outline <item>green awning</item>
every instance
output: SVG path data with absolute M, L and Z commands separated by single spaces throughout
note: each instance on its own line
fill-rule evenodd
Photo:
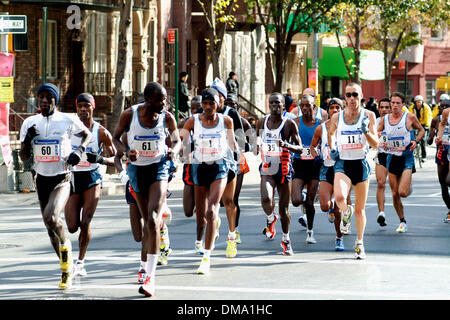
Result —
M 324 46 L 322 49 L 322 58 L 319 59 L 319 79 L 325 78 L 337 77 L 343 80 L 350 80 L 339 47 L 330 47 Z M 384 79 L 384 64 L 383 59 L 384 55 L 382 51 L 374 50 L 361 50 L 360 74 L 361 80 L 380 80 Z M 354 49 L 350 47 L 344 47 L 343 51 L 347 61 L 348 62 L 354 63 Z M 312 60 L 307 58 L 307 65 L 309 70 L 312 66 Z M 351 65 L 350 69 L 353 73 L 353 68 Z

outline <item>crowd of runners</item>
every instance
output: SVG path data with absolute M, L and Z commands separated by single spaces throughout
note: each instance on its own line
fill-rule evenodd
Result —
M 283 94 L 275 92 L 269 96 L 268 114 L 257 121 L 254 127 L 237 111 L 238 103 L 235 96 L 228 94 L 225 84 L 217 78 L 202 93 L 191 101 L 190 116 L 178 122 L 166 107 L 167 91 L 159 83 L 151 82 L 145 87 L 143 101 L 123 111 L 113 134 L 94 120 L 95 100 L 90 93 L 82 93 L 75 99 L 76 115 L 57 111 L 60 94 L 58 88 L 50 83 L 42 84 L 37 93 L 40 113 L 25 119 L 20 132 L 21 145 L 20 158 L 25 161 L 32 157 L 36 174 L 36 187 L 42 215 L 52 246 L 60 260 L 61 276 L 58 288 L 69 289 L 74 276 L 86 276 L 85 257 L 91 237 L 90 225 L 100 197 L 102 176 L 100 172 L 101 165 L 114 166 L 126 188 L 126 201 L 129 206 L 131 228 L 134 239 L 141 243 L 141 260 L 138 270 L 139 292 L 147 296 L 154 296 L 157 265 L 166 265 L 171 251 L 168 225 L 173 215 L 166 201 L 170 194 L 168 187 L 179 162 L 184 184 L 183 206 L 186 217 L 195 216 L 197 226 L 192 244 L 199 256 L 198 274 L 210 273 L 211 256 L 221 223 L 218 213 L 221 206 L 225 207 L 228 226 L 226 257 L 235 258 L 241 240 L 239 226 L 240 211 L 239 198 L 244 176 L 249 170 L 245 154 L 250 151 L 259 156 L 261 206 L 266 219 L 262 224 L 262 236 L 270 240 L 276 239 L 278 219 L 282 230 L 280 242 L 282 255 L 294 255 L 289 235 L 291 222 L 290 205 L 301 208 L 304 214 L 297 220 L 306 230 L 306 243 L 317 243 L 314 235 L 315 201 L 319 201 L 321 211 L 325 212 L 336 230 L 335 251 L 345 251 L 343 234 L 349 234 L 353 215 L 356 237 L 353 248 L 356 259 L 365 259 L 364 236 L 366 221 L 365 208 L 369 187 L 369 149 L 377 150 L 375 171 L 377 182 L 378 224 L 382 227 L 388 226 L 384 210 L 386 184 L 389 180 L 394 207 L 399 219 L 397 233 L 407 232 L 407 226 L 402 202 L 411 192 L 412 175 L 415 171 L 414 149 L 424 139 L 426 131 L 416 115 L 405 108 L 405 97 L 398 91 L 380 101 L 376 113 L 361 106 L 362 92 L 361 86 L 353 82 L 346 85 L 344 99 L 332 98 L 324 108 L 315 105 L 316 93 L 310 87 L 304 90 L 297 107 L 289 112 L 285 107 Z M 450 101 L 444 96 L 429 128 L 428 144 L 436 143 L 437 150 L 435 158 L 443 199 L 449 211 L 443 222 L 450 222 L 450 198 L 447 187 Z M 62 217 L 63 213 L 69 234 L 79 232 L 78 258 L 73 263 L 72 248 Z M 278 195 L 278 207 L 275 203 L 275 191 Z M 354 204 L 350 196 L 353 189 Z

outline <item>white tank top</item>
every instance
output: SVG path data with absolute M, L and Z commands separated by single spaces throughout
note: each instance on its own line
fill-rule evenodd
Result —
M 403 152 L 410 143 L 411 141 L 411 131 L 407 129 L 407 112 L 403 112 L 401 119 L 396 124 L 392 125 L 389 120 L 389 114 L 384 116 L 384 125 L 387 136 L 387 152 L 394 155 L 401 156 Z
M 356 123 L 350 125 L 345 123 L 344 118 L 344 114 L 345 110 L 339 112 L 337 130 L 337 139 L 336 141 L 340 159 L 345 160 L 353 160 L 364 159 L 366 154 L 368 150 L 368 145 L 365 136 L 361 130 L 361 125 L 365 112 L 361 107 L 360 110 L 360 114 L 358 119 Z
M 382 153 L 387 153 L 387 140 L 386 127 L 384 127 L 383 131 L 379 139 L 379 144 L 378 151 Z M 376 127 L 377 129 L 379 124 L 380 122 L 382 118 L 384 122 L 384 118 L 380 117 L 376 119 Z
M 328 131 L 326 126 L 326 122 L 321 124 L 322 130 L 321 144 L 320 146 L 321 156 L 324 161 L 324 166 L 329 167 L 331 167 L 335 165 L 335 161 L 331 159 L 330 154 L 330 148 L 328 142 Z M 332 136 L 332 144 L 334 144 L 336 139 L 335 136 Z
M 225 160 L 229 148 L 227 138 L 227 133 L 224 120 L 224 114 L 216 113 L 218 117 L 218 122 L 216 126 L 212 127 L 207 127 L 203 126 L 199 117 L 199 113 L 194 115 L 194 131 L 192 136 L 194 143 L 194 159 L 195 163 L 209 163 L 216 162 L 220 160 Z
M 143 127 L 140 122 L 139 117 L 138 107 L 144 104 L 141 104 L 132 106 L 132 118 L 129 130 L 127 134 L 128 145 L 130 149 L 134 149 L 138 151 L 139 155 L 136 161 L 130 161 L 133 165 L 144 166 L 160 162 L 162 158 L 167 154 L 167 146 L 165 142 L 166 138 L 165 123 L 166 112 L 164 110 L 159 116 L 158 121 L 154 127 Z
M 281 133 L 288 118 L 283 116 L 281 123 L 278 128 L 274 129 L 269 129 L 267 125 L 270 115 L 266 117 L 264 123 L 263 130 L 261 138 L 262 140 L 262 152 L 261 150 L 262 161 L 265 163 L 281 163 L 282 148 L 278 146 L 277 140 L 282 139 L 282 133 Z
M 20 135 L 20 140 L 23 142 L 26 136 L 28 128 L 35 125 L 39 134 L 32 140 L 33 159 L 34 161 L 33 166 L 35 171 L 39 174 L 45 176 L 54 176 L 69 172 L 69 166 L 66 162 L 67 158 L 72 151 L 71 143 L 71 139 L 74 134 L 78 134 L 86 128 L 76 115 L 55 111 L 52 115 L 45 117 L 39 114 L 29 117 L 25 120 L 21 128 Z
M 87 152 L 92 153 L 99 155 L 102 151 L 100 147 L 99 136 L 99 127 L 100 127 L 99 123 L 94 121 L 92 128 L 92 139 L 86 148 L 86 151 L 82 155 L 81 159 L 78 165 L 74 166 L 71 170 L 75 172 L 84 171 L 89 171 L 97 169 L 100 167 L 100 163 L 91 163 L 87 161 Z M 76 150 L 81 143 L 81 137 L 75 135 L 71 137 L 72 150 Z

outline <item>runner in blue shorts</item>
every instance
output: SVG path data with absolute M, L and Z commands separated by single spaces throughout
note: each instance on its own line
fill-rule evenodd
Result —
M 146 278 L 143 284 L 139 289 L 139 293 L 149 296 L 153 296 L 155 292 L 155 273 L 158 260 L 158 253 L 160 249 L 160 228 L 166 196 L 169 173 L 170 161 L 174 155 L 178 153 L 180 146 L 180 139 L 174 115 L 165 110 L 167 95 L 166 89 L 156 82 L 151 82 L 144 88 L 144 102 L 133 106 L 122 113 L 117 127 L 113 136 L 117 150 L 125 153 L 130 162 L 127 168 L 127 173 L 131 186 L 136 194 L 136 200 L 145 222 L 144 232 L 148 232 L 147 249 Z M 166 136 L 167 129 L 171 140 L 171 147 L 167 146 Z M 126 140 L 122 140 L 122 135 L 125 131 L 127 135 Z
M 261 182 L 260 186 L 261 192 L 261 204 L 267 218 L 266 225 L 268 226 L 263 229 L 263 234 L 270 240 L 274 239 L 276 232 L 275 224 L 279 217 L 274 213 L 275 203 L 275 190 L 278 190 L 279 202 L 279 212 L 281 219 L 283 236 L 281 242 L 282 251 L 284 255 L 293 255 L 293 251 L 289 234 L 289 230 L 291 217 L 289 213 L 289 203 L 291 195 L 291 189 L 292 169 L 290 152 L 301 153 L 302 147 L 296 124 L 293 120 L 282 116 L 284 98 L 282 94 L 278 93 L 272 93 L 269 98 L 269 104 L 270 114 L 259 120 L 256 125 L 256 134 L 258 138 L 257 147 L 254 149 L 256 153 L 260 153 L 262 158 L 262 163 L 260 167 Z
M 365 207 L 367 199 L 369 184 L 368 178 L 370 170 L 366 157 L 369 147 L 378 148 L 378 138 L 375 126 L 375 114 L 371 111 L 365 109 L 361 107 L 362 90 L 361 86 L 355 83 L 350 83 L 346 85 L 345 94 L 347 105 L 344 110 L 333 116 L 330 123 L 330 127 L 328 131 L 328 142 L 331 148 L 330 157 L 336 161 L 334 187 L 335 200 L 339 208 L 343 214 L 343 224 L 347 226 L 354 211 L 355 213 L 355 222 L 357 233 L 357 238 L 355 242 L 355 259 L 365 259 L 365 253 L 363 239 L 366 222 Z M 353 185 L 354 195 L 355 193 L 355 209 L 347 204 L 347 199 Z M 332 138 L 336 133 L 336 141 L 335 146 Z
M 414 150 L 417 146 L 417 142 L 423 138 L 425 131 L 418 119 L 414 114 L 401 111 L 406 102 L 402 93 L 395 92 L 390 96 L 392 112 L 384 116 L 383 120 L 381 120 L 378 126 L 378 132 L 386 131 L 387 141 L 387 166 L 389 178 L 389 182 L 392 193 L 393 204 L 400 221 L 399 227 L 395 230 L 399 233 L 403 233 L 407 231 L 407 227 L 401 198 L 406 198 L 410 193 L 411 188 L 412 174 L 415 170 L 414 161 Z M 414 138 L 414 129 L 418 130 L 418 135 Z

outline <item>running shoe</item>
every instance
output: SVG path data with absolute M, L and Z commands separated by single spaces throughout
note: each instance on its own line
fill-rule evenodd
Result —
M 67 238 L 65 245 L 60 245 L 60 264 L 61 270 L 63 273 L 67 273 L 71 270 L 72 266 L 72 248 L 71 241 Z
M 169 225 L 172 219 L 172 213 L 170 208 L 166 205 L 165 208 L 166 210 L 163 212 L 162 217 L 163 220 L 166 225 Z
M 217 216 L 216 223 L 216 231 L 215 240 L 217 241 L 219 237 L 219 231 L 221 223 L 221 219 L 220 216 Z
M 148 297 L 152 297 L 155 293 L 155 277 L 150 276 L 152 275 L 147 275 L 145 280 L 142 286 L 140 286 L 138 292 L 141 294 L 143 294 Z
M 282 240 L 281 242 L 281 246 L 283 250 L 283 255 L 292 256 L 293 254 L 293 250 L 291 245 L 290 240 Z
M 302 227 L 303 226 L 305 228 L 307 228 L 307 217 L 305 213 L 304 215 L 299 218 L 298 221 Z
M 344 251 L 345 247 L 344 249 L 344 243 L 343 238 L 336 238 L 335 243 L 335 251 Z
M 169 246 L 169 248 L 161 250 L 160 251 L 158 258 L 157 266 L 158 265 L 166 265 L 168 264 L 168 260 L 167 258 L 172 252 L 172 250 Z
M 267 227 L 263 229 L 263 233 L 269 240 L 273 240 L 276 234 L 276 230 L 275 225 L 277 221 L 279 218 L 278 216 L 274 214 L 274 218 L 272 222 L 269 222 L 269 220 L 267 220 Z
M 444 218 L 443 222 L 446 223 L 450 223 L 450 211 L 446 216 L 446 218 Z
M 343 221 L 341 220 L 340 226 L 340 230 L 342 234 L 347 235 L 351 234 L 351 223 L 350 223 L 345 226 L 343 225 Z
M 138 271 L 138 279 L 137 283 L 140 284 L 144 284 L 145 280 L 147 276 L 146 270 L 142 268 Z
M 311 244 L 315 244 L 316 242 L 316 241 L 313 234 L 313 230 L 309 230 L 305 233 L 307 233 L 306 243 Z
M 335 219 L 335 217 L 334 208 L 331 208 L 328 212 L 328 220 L 330 223 L 334 223 Z
M 205 254 L 204 253 L 204 249 L 203 244 L 204 243 L 200 242 L 198 244 L 197 240 L 194 245 L 195 252 L 201 255 Z
M 405 222 L 401 222 L 399 226 L 396 230 L 396 232 L 401 233 L 405 233 L 407 230 L 407 226 Z
M 343 212 L 343 214 L 342 221 L 344 226 L 345 226 L 350 223 L 352 215 L 354 210 L 352 206 L 350 205 L 348 205 L 348 207 L 347 211 Z
M 210 258 L 203 257 L 200 265 L 197 271 L 197 274 L 208 274 L 210 270 Z
M 355 250 L 355 258 L 359 260 L 365 259 L 366 257 L 364 246 L 362 242 L 357 240 L 356 239 L 354 248 Z
M 61 279 L 61 280 L 58 285 L 59 289 L 64 290 L 70 289 L 72 285 L 73 271 L 74 270 L 70 270 L 67 272 L 62 272 Z
M 75 264 L 74 276 L 78 276 L 83 277 L 87 276 L 87 272 L 85 268 L 84 262 L 78 260 Z
M 387 225 L 386 222 L 385 216 L 384 212 L 380 212 L 377 217 L 377 223 L 382 227 L 386 226 Z
M 236 244 L 241 244 L 241 239 L 240 232 L 236 231 Z
M 236 256 L 237 254 L 237 247 L 236 240 L 227 239 L 226 257 L 228 258 L 232 258 Z
M 170 245 L 170 241 L 169 237 L 168 228 L 166 224 L 165 223 L 162 226 L 161 230 L 160 228 L 160 251 L 162 251 L 169 247 Z

